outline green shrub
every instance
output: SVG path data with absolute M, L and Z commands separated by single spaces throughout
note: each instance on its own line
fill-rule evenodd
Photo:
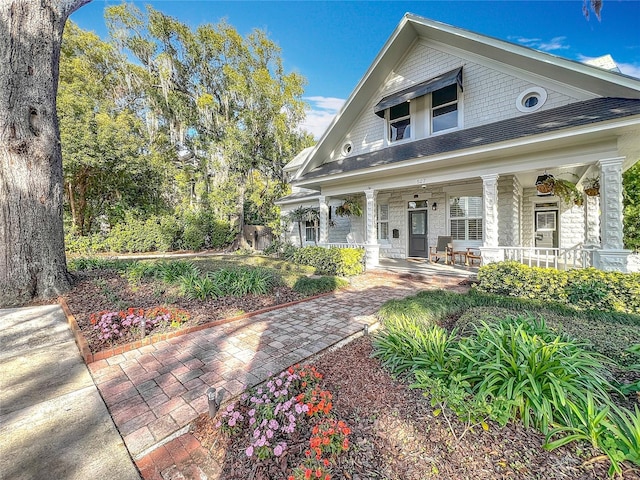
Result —
M 304 247 L 295 250 L 293 254 L 293 261 L 298 264 L 314 266 L 317 274 L 324 275 L 331 275 L 348 276 L 357 275 L 363 272 L 363 261 L 365 253 L 363 249 L 353 248 L 331 248 L 329 249 L 321 247 Z
M 110 231 L 106 239 L 106 243 L 110 251 L 121 253 L 139 253 L 157 251 L 160 244 L 164 244 L 161 241 L 162 232 L 157 217 L 151 217 L 145 220 L 135 218 L 128 216 L 125 221 L 114 226 Z
M 207 275 L 201 275 L 196 272 L 190 272 L 178 278 L 177 281 L 182 295 L 191 300 L 205 300 L 222 296 L 223 292 L 219 285 L 217 285 L 215 281 Z
M 65 234 L 65 251 L 72 254 L 91 255 L 97 253 L 104 252 L 108 250 L 104 235 L 100 234 L 95 234 L 83 236 L 76 235 L 70 231 L 69 233 Z
M 634 362 L 633 354 L 628 349 L 629 343 L 640 343 L 640 326 L 623 321 L 625 316 L 620 314 L 616 316 L 610 315 L 596 319 L 587 317 L 587 312 L 568 311 L 560 313 L 547 310 L 529 311 L 533 315 L 544 318 L 547 327 L 577 340 L 590 343 L 585 348 L 606 356 L 617 364 L 623 366 L 631 366 Z M 470 308 L 461 315 L 455 324 L 462 333 L 472 333 L 475 325 L 479 325 L 483 322 L 490 324 L 496 319 L 516 315 L 528 307 L 522 304 L 521 308 L 488 307 L 484 306 Z
M 199 275 L 199 271 L 192 262 L 182 260 L 160 261 L 136 261 L 129 264 L 126 269 L 125 275 L 130 283 L 135 284 L 144 278 L 154 278 L 170 284 L 177 283 L 179 278 L 184 275 L 192 274 Z
M 202 300 L 224 296 L 244 296 L 250 294 L 260 295 L 268 293 L 278 283 L 277 278 L 273 272 L 267 269 L 261 268 L 238 267 L 218 270 L 203 275 L 199 273 L 197 269 L 191 271 L 187 269 L 177 280 L 182 294 L 188 298 Z
M 349 282 L 341 278 L 333 276 L 313 277 L 303 277 L 297 280 L 293 287 L 293 290 L 301 294 L 308 296 L 317 295 L 322 293 L 336 291 L 349 285 Z
M 556 302 L 570 305 L 581 310 L 615 311 L 640 314 L 640 273 L 627 274 L 616 272 L 605 272 L 592 268 L 563 271 L 547 268 L 529 267 L 516 262 L 498 262 L 481 267 L 478 274 L 479 284 L 475 287 L 478 291 L 510 296 Z

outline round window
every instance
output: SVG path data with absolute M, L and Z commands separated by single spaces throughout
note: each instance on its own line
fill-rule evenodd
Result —
M 537 110 L 545 104 L 547 98 L 547 94 L 546 90 L 540 87 L 533 87 L 526 90 L 519 95 L 516 101 L 516 107 L 521 112 L 532 112 Z
M 352 143 L 350 142 L 348 142 L 344 144 L 342 148 L 342 153 L 345 155 L 349 155 L 352 151 Z

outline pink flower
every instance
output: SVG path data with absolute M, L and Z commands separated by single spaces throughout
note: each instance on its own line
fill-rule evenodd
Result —
M 246 450 L 245 453 L 247 457 L 252 457 L 253 455 L 254 450 L 253 446 L 249 446 Z
M 274 451 L 273 451 L 275 456 L 278 457 L 283 453 L 283 449 L 281 445 L 277 445 L 274 449 Z

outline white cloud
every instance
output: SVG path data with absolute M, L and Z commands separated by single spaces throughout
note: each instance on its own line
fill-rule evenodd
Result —
M 565 43 L 567 37 L 563 36 L 558 36 L 546 41 L 542 39 L 538 38 L 513 37 L 509 37 L 509 39 L 517 42 L 528 47 L 548 52 L 551 51 L 566 49 L 571 47 Z
M 330 124 L 346 100 L 334 97 L 312 96 L 304 98 L 311 108 L 307 113 L 305 121 L 300 125 L 303 129 L 308 131 L 313 135 L 315 139 L 319 139 Z
M 636 64 L 624 63 L 618 63 L 618 66 L 621 72 L 621 73 L 635 77 L 640 79 L 640 65 Z

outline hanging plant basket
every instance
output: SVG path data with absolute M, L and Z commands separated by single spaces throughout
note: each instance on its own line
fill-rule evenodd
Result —
M 538 176 L 535 185 L 538 192 L 544 194 L 548 194 L 552 192 L 554 187 L 555 180 L 553 175 L 545 174 Z
M 336 215 L 343 217 L 348 217 L 352 215 L 357 217 L 362 216 L 363 213 L 362 208 L 356 200 L 352 198 L 346 198 L 342 205 L 341 205 L 336 208 Z
M 587 178 L 584 182 L 584 191 L 586 195 L 591 196 L 598 196 L 599 194 L 600 186 L 599 181 L 599 177 L 591 177 Z

